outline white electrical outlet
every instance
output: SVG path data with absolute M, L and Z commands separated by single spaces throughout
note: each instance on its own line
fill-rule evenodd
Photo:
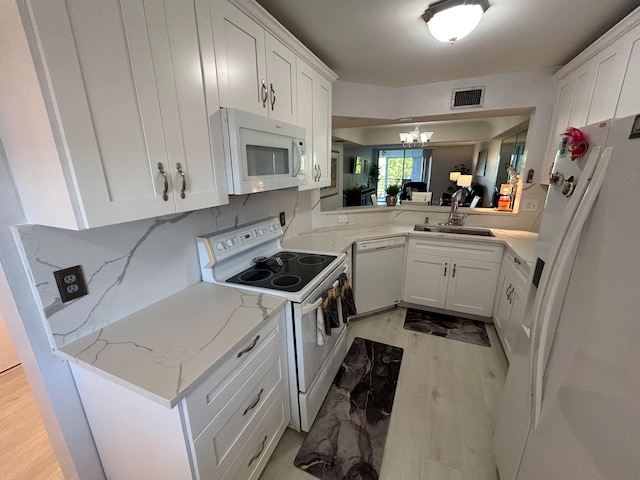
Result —
M 522 207 L 522 211 L 536 211 L 538 210 L 539 200 L 535 199 L 526 199 L 523 203 Z
M 348 223 L 348 215 L 339 215 L 338 218 L 338 223 Z

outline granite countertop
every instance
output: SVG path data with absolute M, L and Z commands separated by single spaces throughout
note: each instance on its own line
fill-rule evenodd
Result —
M 287 248 L 306 249 L 330 252 L 346 252 L 353 242 L 379 238 L 392 235 L 398 235 L 425 236 L 460 241 L 489 242 L 500 242 L 509 247 L 529 266 L 533 264 L 535 250 L 538 234 L 533 232 L 490 228 L 496 237 L 485 237 L 432 232 L 417 232 L 413 230 L 414 225 L 385 224 L 366 224 L 348 225 L 315 229 L 283 242 L 283 246 Z
M 59 349 L 58 353 L 63 357 L 161 404 L 170 407 L 174 406 L 223 360 L 227 358 L 237 344 L 250 337 L 252 331 L 273 313 L 285 304 L 285 298 L 202 282 L 183 290 Z

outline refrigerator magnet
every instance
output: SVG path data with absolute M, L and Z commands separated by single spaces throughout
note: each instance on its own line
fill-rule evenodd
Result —
M 629 139 L 635 138 L 639 138 L 640 136 L 640 114 L 635 117 L 631 131 L 629 137 Z
M 575 189 L 576 183 L 572 180 L 574 180 L 574 176 L 570 176 L 569 178 L 564 181 L 563 189 L 562 190 L 562 194 L 567 197 L 570 197 L 573 193 Z

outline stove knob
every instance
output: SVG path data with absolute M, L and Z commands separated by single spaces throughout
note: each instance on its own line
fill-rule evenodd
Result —
M 275 232 L 277 229 L 276 225 L 274 224 L 270 224 L 268 228 L 270 232 Z
M 257 236 L 262 236 L 264 234 L 264 230 L 262 228 L 258 228 L 255 233 L 256 233 Z
M 218 241 L 215 246 L 217 250 L 224 250 L 225 246 L 224 245 L 221 241 Z
M 228 247 L 232 247 L 234 244 L 234 242 L 232 238 L 228 238 L 225 242 L 226 246 Z

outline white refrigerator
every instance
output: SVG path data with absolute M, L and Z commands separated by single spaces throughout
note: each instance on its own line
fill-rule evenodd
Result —
M 634 116 L 601 123 L 583 128 L 589 138 L 589 150 L 582 159 L 572 162 L 569 155 L 557 156 L 554 170 L 577 179 L 573 196 L 565 197 L 562 193 L 563 185 L 549 185 L 536 253 L 537 270 L 532 271 L 530 293 L 523 327 L 516 338 L 494 435 L 495 454 L 501 480 L 640 480 L 640 251 L 640 139 L 633 136 L 640 127 L 640 120 Z

